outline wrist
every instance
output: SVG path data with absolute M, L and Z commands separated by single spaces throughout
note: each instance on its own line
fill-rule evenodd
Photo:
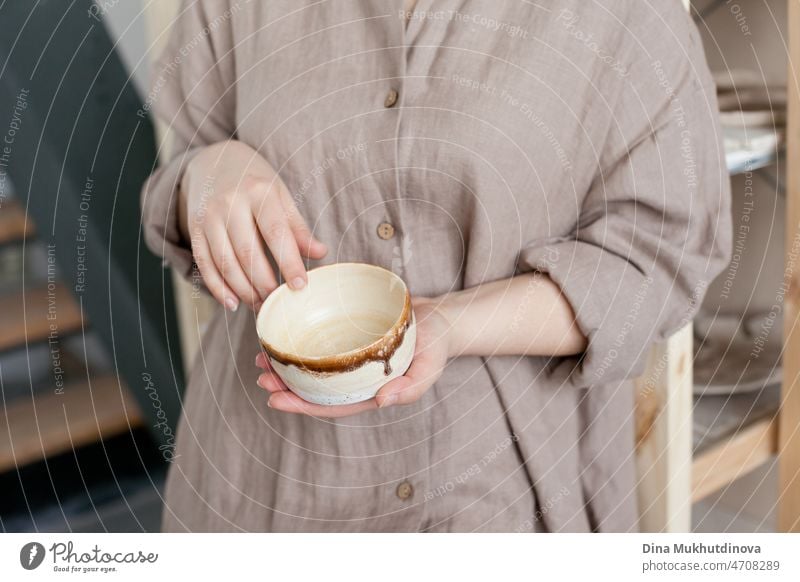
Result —
M 191 194 L 195 181 L 195 175 L 199 168 L 203 168 L 202 158 L 210 145 L 195 154 L 187 163 L 180 181 L 177 198 L 178 202 L 177 213 L 179 230 L 182 237 L 187 243 L 191 243 L 191 232 L 190 223 L 192 208 Z
M 432 298 L 414 298 L 414 304 L 415 314 L 418 320 L 428 320 L 427 325 L 435 329 L 435 336 L 439 342 L 444 343 L 447 359 L 460 355 L 459 334 L 457 322 L 453 308 L 452 299 L 448 294 Z

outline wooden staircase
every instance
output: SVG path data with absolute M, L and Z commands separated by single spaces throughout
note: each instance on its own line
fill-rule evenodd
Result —
M 130 430 L 142 424 L 140 409 L 121 379 L 114 375 L 96 375 L 89 369 L 85 378 L 71 380 L 54 388 L 37 390 L 32 384 L 28 394 L 7 399 L 0 368 L 0 395 L 2 406 L 0 417 L 0 473 L 8 471 Z M 25 349 L 42 342 L 53 345 L 70 335 L 85 332 L 89 327 L 80 307 L 66 286 L 56 281 L 43 284 L 35 284 L 23 290 L 0 294 L 0 312 L 2 319 L 0 330 L 0 355 L 12 350 Z M 27 244 L 34 236 L 34 227 L 17 201 L 10 198 L 0 210 L 0 253 L 6 245 Z

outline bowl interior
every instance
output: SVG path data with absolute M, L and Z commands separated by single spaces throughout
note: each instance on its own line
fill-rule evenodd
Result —
M 401 279 L 389 271 L 371 265 L 351 263 L 344 263 L 314 269 L 308 273 L 309 284 L 301 291 L 294 291 L 283 285 L 266 300 L 258 315 L 257 326 L 259 337 L 275 350 L 300 358 L 315 359 L 341 355 L 366 347 L 382 338 L 401 317 L 406 302 L 406 288 Z

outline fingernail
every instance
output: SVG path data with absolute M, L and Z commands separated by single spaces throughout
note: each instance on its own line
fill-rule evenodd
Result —
M 383 398 L 380 405 L 379 404 L 379 408 L 390 406 L 396 403 L 397 399 L 397 395 L 395 394 L 390 394 Z
M 271 399 L 272 397 L 270 396 L 267 401 L 267 406 L 271 408 L 272 408 Z
M 305 285 L 305 280 L 301 277 L 297 277 L 292 280 L 291 285 L 292 289 L 298 290 L 302 289 Z
M 225 304 L 228 309 L 232 312 L 235 312 L 238 308 L 238 301 L 233 298 L 229 297 L 225 299 Z

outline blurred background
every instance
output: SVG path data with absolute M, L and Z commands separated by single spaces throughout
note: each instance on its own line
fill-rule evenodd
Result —
M 0 382 L 3 413 L 0 417 L 0 524 L 5 531 L 158 531 L 164 475 L 174 449 L 174 431 L 179 415 L 184 378 L 170 272 L 142 245 L 139 222 L 139 189 L 157 161 L 155 131 L 142 103 L 147 93 L 150 39 L 141 1 L 7 2 L 0 7 L 0 125 L 2 144 L 0 215 Z
M 0 213 L 0 382 L 2 411 L 0 423 L 0 525 L 3 531 L 158 531 L 164 475 L 171 460 L 185 374 L 209 308 L 205 299 L 193 297 L 143 245 L 139 228 L 139 190 L 170 137 L 148 115 L 149 72 L 179 3 L 175 0 L 40 1 L 0 3 Z M 800 413 L 782 406 L 782 327 L 785 286 L 785 172 L 787 52 L 790 33 L 786 0 L 697 0 L 691 8 L 717 79 L 733 193 L 734 260 L 710 289 L 694 328 L 692 483 L 692 527 L 697 531 L 776 531 L 779 486 L 776 455 L 780 414 Z M 639 440 L 648 438 L 648 423 L 641 423 Z M 800 424 L 800 419 L 786 416 L 781 422 Z

